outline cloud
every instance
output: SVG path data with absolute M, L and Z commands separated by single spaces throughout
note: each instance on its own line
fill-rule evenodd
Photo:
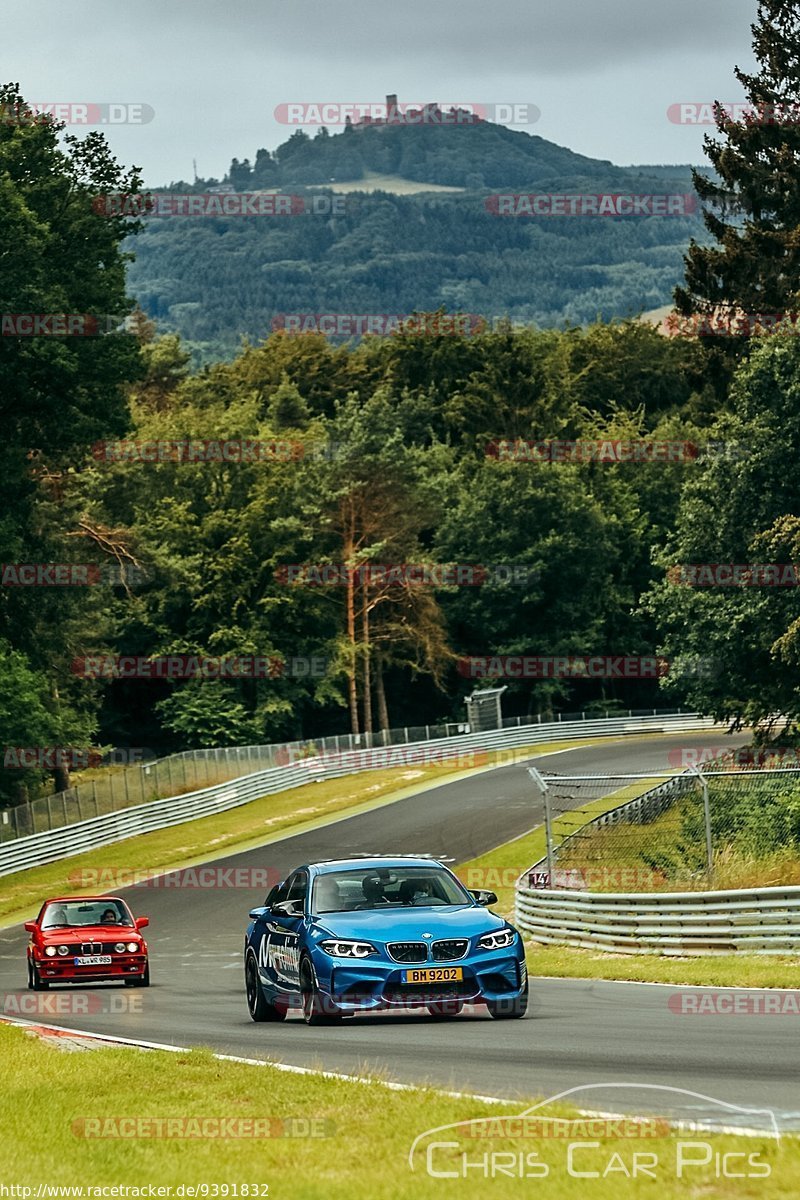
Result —
M 621 162 L 701 160 L 701 131 L 676 128 L 665 119 L 667 105 L 680 100 L 738 99 L 732 66 L 751 64 L 749 23 L 755 18 L 756 0 L 672 0 L 667 4 L 636 0 L 316 0 L 193 0 L 189 3 L 140 0 L 131 5 L 98 5 L 97 0 L 71 0 L 69 5 L 53 5 L 34 33 L 24 6 L 5 5 L 1 77 L 19 81 L 30 101 L 139 102 L 155 108 L 155 120 L 140 129 L 124 125 L 108 130 L 113 150 L 122 161 L 141 164 L 151 185 L 191 175 L 193 157 L 202 175 L 222 174 L 233 157 L 252 156 L 260 145 L 274 149 L 288 134 L 273 118 L 274 107 L 288 101 L 376 102 L 391 91 L 407 102 L 529 102 L 544 114 L 534 132 L 589 155 Z

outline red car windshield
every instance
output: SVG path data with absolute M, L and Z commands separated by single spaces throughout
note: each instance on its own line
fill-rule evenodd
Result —
M 41 929 L 46 930 L 68 927 L 80 927 L 104 925 L 115 925 L 129 927 L 133 926 L 133 920 L 128 910 L 120 901 L 113 900 L 79 901 L 57 901 L 47 905 L 41 921 Z

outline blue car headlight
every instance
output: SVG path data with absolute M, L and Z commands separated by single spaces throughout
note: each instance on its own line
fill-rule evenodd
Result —
M 510 947 L 514 942 L 517 935 L 515 930 L 509 926 L 507 926 L 496 931 L 481 936 L 478 943 L 481 949 L 488 950 L 495 950 Z
M 377 950 L 371 943 L 353 940 L 331 939 L 321 941 L 319 945 L 325 953 L 333 957 L 357 959 L 363 959 L 377 954 Z

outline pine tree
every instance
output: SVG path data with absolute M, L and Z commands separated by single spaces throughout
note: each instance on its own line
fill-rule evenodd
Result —
M 752 111 L 741 121 L 732 121 L 721 107 L 716 107 L 716 127 L 725 140 L 707 135 L 704 148 L 719 180 L 694 171 L 694 186 L 705 205 L 703 221 L 718 245 L 705 247 L 692 240 L 685 262 L 686 286 L 675 289 L 675 303 L 681 314 L 712 313 L 719 308 L 740 309 L 747 313 L 782 313 L 793 310 L 800 299 L 800 13 L 795 0 L 760 0 L 756 22 L 752 27 L 759 72 L 751 76 L 736 67 L 735 75 L 744 88 Z
M 278 433 L 286 429 L 303 429 L 308 423 L 310 416 L 308 405 L 297 387 L 284 372 L 281 382 L 271 397 L 268 412 L 271 423 Z

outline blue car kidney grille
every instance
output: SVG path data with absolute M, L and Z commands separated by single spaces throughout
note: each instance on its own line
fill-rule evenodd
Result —
M 468 947 L 468 939 L 450 939 L 434 942 L 432 951 L 433 959 L 440 962 L 445 961 L 450 961 L 462 958 L 466 954 Z
M 428 957 L 428 946 L 422 942 L 398 942 L 388 944 L 387 948 L 390 955 L 396 962 L 413 963 L 426 962 Z

